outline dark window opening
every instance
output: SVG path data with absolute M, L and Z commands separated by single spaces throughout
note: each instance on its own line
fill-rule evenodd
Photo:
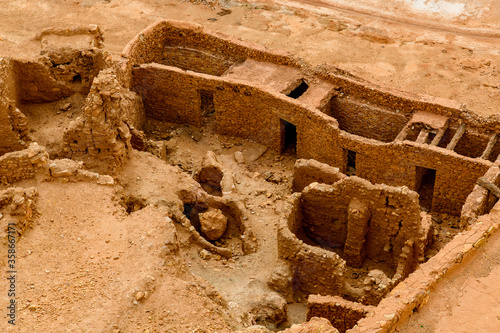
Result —
M 297 137 L 297 133 L 296 126 L 282 119 L 281 120 L 281 148 L 282 152 L 286 151 L 291 153 L 295 153 L 296 151 Z
M 347 150 L 347 161 L 346 174 L 349 176 L 356 175 L 356 152 L 349 150 Z
M 416 167 L 416 176 L 417 174 L 416 183 L 416 190 L 420 196 L 419 201 L 421 207 L 427 209 L 425 210 L 431 211 L 436 177 L 436 170 L 432 169 L 429 169 L 421 167 Z
M 286 96 L 296 99 L 303 95 L 307 90 L 309 87 L 307 83 L 303 80 L 301 80 L 301 83 Z
M 201 104 L 200 105 L 202 117 L 203 116 L 209 115 L 215 112 L 214 97 L 214 92 L 209 90 L 201 90 L 199 91 Z

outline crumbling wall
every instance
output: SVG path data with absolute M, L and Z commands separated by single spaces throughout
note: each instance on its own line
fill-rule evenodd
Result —
M 497 202 L 489 214 L 480 216 L 477 223 L 473 224 L 469 229 L 458 234 L 437 254 L 421 265 L 418 270 L 413 273 L 395 287 L 388 296 L 383 299 L 377 307 L 370 311 L 366 317 L 359 320 L 356 326 L 346 332 L 352 333 L 371 332 L 383 333 L 395 331 L 409 316 L 427 303 L 431 294 L 431 290 L 435 289 L 438 283 L 445 283 L 448 274 L 471 258 L 474 254 L 487 240 L 494 233 L 499 231 L 500 206 Z
M 33 178 L 38 170 L 45 168 L 49 159 L 48 153 L 47 153 L 45 148 L 33 142 L 27 149 L 22 150 L 5 154 L 0 157 L 0 183 L 11 183 L 25 179 Z
M 296 233 L 300 226 L 300 209 L 299 204 L 300 198 L 300 194 L 294 194 L 289 201 L 291 205 L 290 210 L 286 213 L 285 217 L 279 221 L 278 228 L 278 253 L 280 258 L 289 261 L 291 264 L 293 277 L 292 286 L 294 290 L 300 290 L 307 294 L 338 295 L 342 292 L 344 286 L 345 276 L 345 261 L 340 258 L 336 253 L 322 249 L 318 247 L 308 245 L 297 238 Z
M 294 168 L 293 191 L 300 192 L 307 186 L 314 182 L 328 184 L 332 184 L 346 177 L 346 175 L 342 173 L 338 169 L 312 159 L 308 160 L 302 159 L 297 159 L 295 163 Z
M 143 110 L 140 98 L 135 94 L 121 87 L 112 70 L 104 70 L 95 78 L 90 92 L 85 101 L 84 115 L 71 123 L 64 135 L 64 144 L 67 157 L 81 161 L 89 168 L 105 173 L 114 173 L 122 164 L 127 157 L 131 148 L 131 138 L 129 121 L 135 125 L 142 122 L 143 116 Z
M 373 185 L 367 181 L 357 177 L 348 177 L 332 185 L 313 183 L 303 190 L 300 203 L 302 215 L 301 226 L 309 237 L 316 241 L 332 247 L 343 247 L 348 262 L 357 263 L 362 262 L 364 258 L 351 258 L 351 254 L 377 260 L 387 262 L 395 268 L 405 242 L 411 239 L 419 243 L 424 231 L 421 225 L 420 210 L 417 193 L 411 191 L 404 187 L 396 188 L 385 185 Z M 365 242 L 365 250 L 357 249 L 358 245 Z M 423 255 L 423 247 L 419 246 L 419 253 Z
M 106 67 L 106 59 L 108 55 L 100 49 L 103 40 L 102 33 L 97 26 L 93 25 L 87 28 L 78 27 L 59 30 L 52 28 L 46 29 L 34 39 L 40 41 L 42 50 L 42 57 L 36 61 L 17 59 L 13 60 L 16 82 L 18 89 L 17 94 L 19 103 L 35 103 L 52 102 L 71 95 L 77 92 L 84 94 L 88 93 L 93 79 L 102 68 Z
M 307 321 L 314 317 L 320 317 L 328 319 L 336 329 L 338 329 L 340 333 L 343 333 L 355 326 L 358 321 L 366 316 L 368 312 L 375 308 L 373 306 L 369 306 L 354 302 L 348 301 L 338 296 L 332 296 L 310 295 L 307 302 Z

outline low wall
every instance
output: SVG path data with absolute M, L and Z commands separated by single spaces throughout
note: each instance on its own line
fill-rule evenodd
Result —
M 328 319 L 337 330 L 341 333 L 343 333 L 355 326 L 358 321 L 366 316 L 368 312 L 369 312 L 375 308 L 374 306 L 369 306 L 354 302 L 347 301 L 341 297 L 334 296 L 309 295 L 307 303 L 307 321 L 314 317 L 320 317 Z
M 45 148 L 34 143 L 29 146 L 29 148 L 19 151 L 8 153 L 0 157 L 0 182 L 5 183 L 10 183 L 27 179 L 34 178 L 37 171 L 45 167 L 49 159 L 48 153 L 46 152 Z

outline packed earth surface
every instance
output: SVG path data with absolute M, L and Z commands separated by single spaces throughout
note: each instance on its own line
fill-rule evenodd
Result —
M 393 332 L 500 332 L 500 248 L 498 190 L 500 160 L 485 155 L 499 152 L 494 122 L 500 109 L 500 3 L 489 0 L 290 1 L 200 0 L 0 0 L 0 62 L 11 58 L 22 64 L 43 64 L 64 72 L 46 90 L 23 69 L 13 69 L 16 75 L 36 84 L 16 88 L 17 101 L 6 98 L 10 117 L 0 118 L 0 134 L 11 123 L 24 146 L 0 142 L 0 267 L 6 279 L 0 285 L 0 332 L 247 332 Z M 200 121 L 165 121 L 147 115 L 157 96 L 148 95 L 148 73 L 154 73 L 153 60 L 131 65 L 132 83 L 127 88 L 123 58 L 129 43 L 141 43 L 150 26 L 171 19 L 175 28 L 197 31 L 198 27 L 231 36 L 231 43 L 249 43 L 258 50 L 275 50 L 312 66 L 334 66 L 340 74 L 376 89 L 460 111 L 480 129 L 484 122 L 487 140 L 476 157 L 466 151 L 476 151 L 473 140 L 459 151 L 472 164 L 482 156 L 486 162 L 464 172 L 464 179 L 474 178 L 457 211 L 433 211 L 432 193 L 436 172 L 422 165 L 418 192 L 397 185 L 371 184 L 360 175 L 360 155 L 346 149 L 344 170 L 301 157 L 303 133 L 281 118 L 282 143 L 278 148 L 263 144 L 260 137 L 236 135 L 218 125 L 213 94 L 199 88 L 203 117 Z M 346 259 L 345 284 L 331 292 L 309 281 L 304 269 L 297 276 L 288 272 L 297 259 L 283 245 L 288 231 L 300 244 L 304 262 L 310 259 L 304 248 L 321 248 L 320 265 Z M 368 234 L 376 240 L 375 211 L 391 222 L 391 215 L 403 216 L 389 243 L 380 245 L 395 258 L 377 260 L 358 247 L 357 240 Z M 8 255 L 10 222 L 15 224 L 16 324 L 9 323 L 10 274 Z M 354 226 L 341 242 L 321 235 L 324 220 L 335 225 L 337 209 Z M 327 301 L 324 309 L 340 305 L 350 313 L 337 320 L 312 310 L 313 294 L 324 294 L 341 298 Z M 257 88 L 240 90 L 245 99 L 272 81 L 289 80 L 292 74 L 280 71 L 248 75 Z M 436 134 L 430 125 L 422 129 L 401 125 L 401 138 L 430 146 Z M 219 91 L 237 90 L 243 61 L 258 69 L 260 65 L 241 58 L 225 72 Z M 112 137 L 112 151 L 91 159 L 85 142 L 92 141 L 101 155 L 97 137 Z M 474 202 L 476 194 L 486 208 L 469 226 L 463 223 L 468 204 Z M 457 145 L 466 128 L 462 120 L 453 123 L 453 130 L 442 149 Z M 423 291 L 399 307 L 414 306 L 395 313 L 382 311 L 420 287 Z M 436 279 L 423 286 L 403 279 L 419 276 L 421 270 Z M 174 76 L 198 72 L 178 65 L 170 78 L 160 78 L 166 87 Z M 9 179 L 27 159 L 34 171 Z M 4 73 L 0 65 L 0 95 L 10 96 Z M 296 100 L 304 93 L 299 84 L 283 94 Z M 354 327 L 359 319 L 377 321 L 377 328 Z M 442 114 L 434 118 L 426 108 L 425 124 L 443 123 Z M 93 59 L 100 72 L 70 58 Z M 469 230 L 487 235 L 469 245 Z M 195 78 L 208 81 L 213 74 L 204 72 Z M 135 116 L 133 111 L 146 108 L 146 117 Z M 443 269 L 432 268 L 447 260 L 453 263 Z M 318 157 L 330 148 L 316 145 Z M 445 256 L 462 250 L 455 261 Z M 328 275 L 330 267 L 313 266 Z M 308 108 L 300 99 L 293 107 Z M 72 66 L 86 68 L 76 75 Z M 487 182 L 476 184 L 476 174 Z M 33 77 L 42 70 L 33 65 Z M 60 60 L 58 52 L 72 56 Z M 222 68 L 227 58 L 216 60 Z M 340 128 L 349 132 L 350 127 L 341 123 Z M 73 50 L 85 50 L 75 56 Z

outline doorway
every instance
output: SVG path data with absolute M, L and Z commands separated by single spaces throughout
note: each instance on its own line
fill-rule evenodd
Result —
M 296 150 L 297 138 L 297 133 L 296 126 L 286 120 L 280 119 L 281 125 L 280 123 L 281 133 L 281 151 L 290 153 L 295 154 Z
M 422 167 L 416 167 L 416 190 L 420 197 L 419 200 L 421 207 L 431 211 L 435 184 L 436 176 L 436 170 Z
M 347 150 L 347 158 L 346 175 L 351 176 L 355 176 L 356 174 L 356 152 L 349 150 Z

